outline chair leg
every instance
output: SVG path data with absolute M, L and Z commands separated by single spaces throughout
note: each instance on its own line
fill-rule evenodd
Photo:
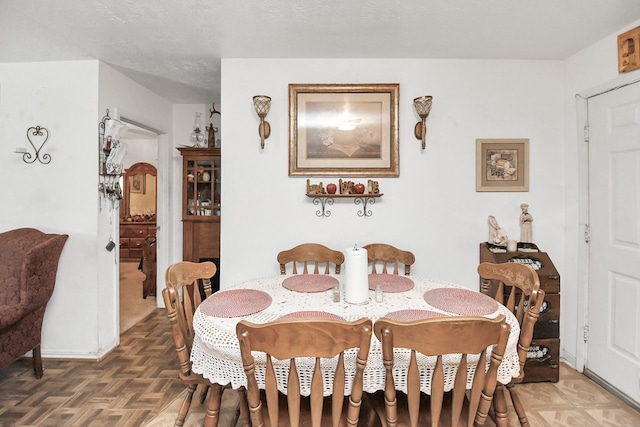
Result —
M 496 426 L 501 427 L 509 427 L 509 421 L 508 417 L 504 386 L 502 384 L 498 384 L 496 387 L 493 398 L 493 404 L 495 419 Z
M 213 384 L 209 386 L 210 390 L 210 395 L 207 407 L 207 409 L 204 421 L 204 427 L 217 427 L 219 421 L 221 401 L 223 386 L 217 384 Z
M 190 385 L 188 388 L 187 394 L 181 406 L 174 424 L 174 427 L 180 427 L 184 425 L 184 422 L 191 405 L 193 395 L 198 385 Z
M 200 404 L 204 404 L 205 401 L 209 390 L 209 386 L 207 385 L 205 385 L 200 395 Z
M 242 427 L 251 427 L 250 415 L 248 403 L 246 395 L 246 390 L 244 387 L 240 387 L 240 388 L 236 390 L 239 396 L 239 413 Z
M 509 383 L 511 384 L 506 385 L 507 389 L 508 390 L 515 410 L 518 416 L 519 422 L 522 427 L 528 427 L 530 426 L 526 415 L 524 407 L 521 402 L 517 393 L 514 388 L 514 383 Z
M 41 355 L 41 347 L 39 343 L 32 351 L 33 365 L 34 372 L 37 379 L 40 379 L 43 375 L 43 371 Z
M 366 427 L 376 427 L 381 425 L 381 421 L 378 415 L 374 409 L 370 407 L 367 408 L 361 407 L 361 411 L 360 418 L 361 416 L 360 424 Z

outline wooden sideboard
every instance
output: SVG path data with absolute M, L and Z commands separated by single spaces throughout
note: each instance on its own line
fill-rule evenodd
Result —
M 120 222 L 120 261 L 128 261 L 139 262 L 143 256 L 143 246 L 145 237 L 156 234 L 156 222 Z
M 538 275 L 541 289 L 545 291 L 545 298 L 540 310 L 540 314 L 534 328 L 533 338 L 524 369 L 525 373 L 523 382 L 537 382 L 546 381 L 557 382 L 559 378 L 559 366 L 560 340 L 559 336 L 560 316 L 560 275 L 546 252 L 542 252 L 535 244 L 529 244 L 530 248 L 523 248 L 523 243 L 518 243 L 518 252 L 493 252 L 488 243 L 480 243 L 480 262 L 502 263 L 509 262 L 517 262 L 531 265 L 536 271 Z M 500 284 L 492 281 L 489 291 L 489 295 L 494 297 Z M 496 299 L 500 300 L 499 295 Z

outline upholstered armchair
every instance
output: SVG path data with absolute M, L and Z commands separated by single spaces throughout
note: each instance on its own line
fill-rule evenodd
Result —
M 40 346 L 42 326 L 46 306 L 53 292 L 54 288 L 60 255 L 68 236 L 64 234 L 47 234 L 32 228 L 22 228 L 0 233 L 0 369 L 16 360 L 30 350 L 33 350 L 33 365 L 36 378 L 41 378 L 43 373 Z

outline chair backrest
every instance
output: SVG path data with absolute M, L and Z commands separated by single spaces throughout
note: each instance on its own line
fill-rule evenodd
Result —
M 491 263 L 481 263 L 477 269 L 482 282 L 481 287 L 486 290 L 490 287 L 485 283 L 490 280 L 498 280 L 503 285 L 496 287 L 496 295 L 489 295 L 499 301 L 504 301 L 503 297 L 506 296 L 505 306 L 514 313 L 520 325 L 520 335 L 518 343 L 518 352 L 520 367 L 520 375 L 513 382 L 521 381 L 524 375 L 524 366 L 527 357 L 527 353 L 533 337 L 533 329 L 538 318 L 545 294 L 544 290 L 540 289 L 540 283 L 536 271 L 528 265 L 511 262 L 497 264 Z
M 377 268 L 377 264 L 382 266 L 381 274 L 388 274 L 388 266 L 393 266 L 393 274 L 399 275 L 399 264 L 404 264 L 404 275 L 410 275 L 410 267 L 415 261 L 415 255 L 411 252 L 402 250 L 387 244 L 375 243 L 373 244 L 365 245 L 363 248 L 367 250 L 368 262 L 372 267 L 372 274 L 378 273 Z
M 333 391 L 331 401 L 331 415 L 332 425 L 337 427 L 341 419 L 344 419 L 343 411 L 346 372 L 355 371 L 346 416 L 346 425 L 357 426 L 363 391 L 363 374 L 368 355 L 372 331 L 372 323 L 370 319 L 362 319 L 352 322 L 329 319 L 284 319 L 265 324 L 253 324 L 244 320 L 239 322 L 236 330 L 240 345 L 243 364 L 247 378 L 247 397 L 253 426 L 263 425 L 262 403 L 256 378 L 253 351 L 266 353 L 265 394 L 269 418 L 272 426 L 277 426 L 279 421 L 278 390 L 272 357 L 279 360 L 289 360 L 287 395 L 289 425 L 297 426 L 301 416 L 301 407 L 300 379 L 297 371 L 295 358 L 306 357 L 315 358 L 315 365 L 310 384 L 310 410 L 311 426 L 315 427 L 320 426 L 323 412 L 323 394 L 324 384 L 320 364 L 320 358 L 332 358 L 339 355 L 333 379 Z M 358 348 L 355 366 L 345 366 L 343 351 L 350 348 Z M 310 415 L 303 411 L 302 415 Z
M 277 255 L 277 259 L 280 265 L 280 271 L 282 275 L 286 275 L 286 264 L 292 263 L 292 274 L 298 274 L 298 263 L 303 265 L 303 274 L 309 274 L 308 264 L 313 264 L 313 274 L 319 274 L 320 270 L 320 265 L 324 264 L 324 274 L 330 274 L 330 265 L 335 264 L 335 274 L 340 274 L 341 266 L 344 262 L 344 254 L 340 251 L 333 250 L 323 245 L 314 243 L 305 243 L 288 250 L 282 251 Z
M 185 261 L 170 265 L 166 272 L 166 287 L 162 292 L 168 317 L 172 327 L 173 337 L 183 375 L 191 375 L 191 367 L 190 354 L 194 336 L 193 327 L 193 317 L 196 309 L 202 301 L 199 286 L 199 279 L 203 280 L 204 284 L 205 296 L 211 295 L 210 278 L 215 275 L 217 268 L 213 262 L 207 262 L 197 263 Z
M 466 389 L 467 377 L 468 355 L 481 354 L 476 365 L 472 385 L 468 399 L 468 419 L 462 424 L 469 425 L 484 425 L 496 384 L 498 367 L 502 360 L 508 339 L 510 328 L 505 321 L 505 316 L 501 315 L 494 320 L 481 317 L 439 317 L 407 322 L 400 322 L 385 318 L 379 319 L 374 326 L 375 335 L 381 341 L 385 368 L 385 399 L 387 420 L 391 423 L 398 415 L 396 392 L 393 374 L 394 356 L 394 348 L 406 348 L 411 349 L 409 368 L 406 373 L 407 379 L 407 397 L 410 426 L 427 425 L 423 414 L 429 414 L 432 426 L 445 425 L 457 426 L 461 418 Z M 430 408 L 420 408 L 420 373 L 417 363 L 416 352 L 429 356 L 438 356 L 431 379 Z M 461 353 L 455 377 L 451 399 L 444 405 L 445 376 L 443 362 L 443 355 Z M 442 413 L 450 413 L 450 424 L 440 421 Z M 487 364 L 487 349 L 492 346 L 489 368 L 485 371 Z

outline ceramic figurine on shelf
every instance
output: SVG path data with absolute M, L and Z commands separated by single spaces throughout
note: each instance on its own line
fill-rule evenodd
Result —
M 308 178 L 307 181 L 307 194 L 325 194 L 325 190 L 324 189 L 322 181 L 318 184 L 310 184 L 310 180 Z
M 339 180 L 340 194 L 353 194 L 354 192 L 354 182 L 352 181 L 342 181 L 342 179 Z
M 488 216 L 489 232 L 489 238 L 488 243 L 498 246 L 502 247 L 506 247 L 508 243 L 508 237 L 500 227 L 497 222 L 496 218 L 493 216 Z
M 520 205 L 522 212 L 519 219 L 521 228 L 521 236 L 520 241 L 524 243 L 532 243 L 532 225 L 533 219 L 532 215 L 528 211 L 529 204 L 524 203 Z
M 378 181 L 368 180 L 368 193 L 371 194 L 379 194 L 379 186 Z

